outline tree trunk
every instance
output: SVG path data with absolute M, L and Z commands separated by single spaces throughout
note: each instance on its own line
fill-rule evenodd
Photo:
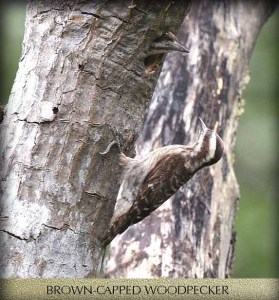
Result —
M 225 152 L 221 161 L 212 167 L 201 170 L 169 200 L 143 221 L 131 227 L 112 242 L 105 269 L 108 277 L 173 277 L 190 277 L 197 278 L 214 277 L 223 278 L 231 275 L 236 235 L 233 228 L 239 196 L 239 191 L 233 168 L 235 137 L 238 120 L 243 111 L 242 92 L 249 79 L 248 64 L 259 32 L 274 8 L 272 1 L 211 1 L 201 0 L 194 1 L 180 31 L 179 40 L 191 50 L 188 57 L 168 53 L 147 115 L 143 132 L 138 141 L 137 146 L 138 155 L 143 156 L 154 148 L 171 144 L 186 144 L 195 140 L 200 126 L 196 118 L 201 117 L 209 128 L 217 127 L 217 132 L 225 142 Z
M 1 277 L 78 277 L 99 276 L 104 249 L 99 245 L 111 218 L 120 182 L 119 177 L 121 170 L 118 163 L 118 150 L 115 146 L 105 155 L 100 154 L 112 140 L 118 139 L 124 152 L 131 155 L 144 117 L 145 109 L 155 87 L 156 77 L 144 73 L 144 59 L 151 43 L 159 34 L 169 30 L 176 32 L 184 19 L 187 7 L 187 1 L 133 1 L 40 1 L 28 1 L 22 54 L 17 74 L 1 127 L 1 241 Z

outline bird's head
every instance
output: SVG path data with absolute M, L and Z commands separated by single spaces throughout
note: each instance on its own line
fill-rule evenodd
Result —
M 223 154 L 224 149 L 224 145 L 222 139 L 216 134 L 214 130 L 209 129 L 202 120 L 200 117 L 199 119 L 202 125 L 202 130 L 194 146 L 194 149 L 197 154 L 197 158 L 201 159 L 201 164 L 202 166 L 206 166 L 214 164 L 220 160 Z
M 155 39 L 151 45 L 149 50 L 148 55 L 152 55 L 157 54 L 166 53 L 170 51 L 176 51 L 180 52 L 189 53 L 189 50 L 187 49 L 179 43 L 176 37 L 171 31 L 165 33 L 161 36 L 159 38 Z

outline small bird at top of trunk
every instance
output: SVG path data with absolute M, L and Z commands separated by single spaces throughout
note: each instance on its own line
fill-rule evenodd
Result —
M 165 33 L 161 36 L 153 41 L 151 45 L 146 58 L 145 59 L 145 72 L 148 74 L 152 74 L 157 71 L 158 67 L 159 68 L 163 58 L 164 54 L 169 53 L 167 52 L 173 51 L 185 53 L 189 53 L 189 50 L 179 43 L 176 37 L 171 31 Z

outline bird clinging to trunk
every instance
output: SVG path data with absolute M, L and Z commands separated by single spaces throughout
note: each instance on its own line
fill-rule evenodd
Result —
M 120 155 L 120 161 L 125 170 L 123 180 L 117 198 L 113 216 L 111 220 L 109 228 L 103 240 L 103 245 L 109 244 L 116 235 L 124 232 L 130 226 L 141 221 L 160 206 L 168 199 L 182 186 L 191 179 L 196 172 L 204 167 L 214 164 L 220 160 L 222 156 L 224 147 L 222 139 L 212 130 L 208 129 L 201 119 L 202 126 L 202 130 L 197 140 L 192 146 L 178 145 L 171 145 L 159 148 L 152 151 L 145 157 L 140 159 L 134 158 L 134 159 L 126 157 L 122 152 Z
M 189 53 L 189 50 L 187 49 L 179 43 L 176 37 L 171 31 L 165 33 L 161 36 L 153 41 L 151 45 L 146 58 L 145 59 L 145 73 L 150 74 L 152 74 L 157 71 L 162 61 L 164 54 L 168 53 L 170 51 L 175 51 L 185 53 Z

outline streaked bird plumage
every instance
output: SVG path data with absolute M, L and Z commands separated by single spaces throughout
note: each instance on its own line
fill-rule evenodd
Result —
M 152 74 L 157 71 L 161 64 L 164 54 L 169 53 L 167 52 L 173 51 L 185 53 L 189 53 L 189 50 L 179 43 L 176 37 L 173 33 L 169 31 L 154 40 L 151 45 L 147 54 L 147 56 L 145 59 L 145 72 L 148 74 Z
M 213 131 L 207 128 L 201 119 L 202 126 L 202 130 L 197 140 L 192 146 L 178 145 L 171 145 L 159 148 L 152 151 L 145 157 L 140 159 L 126 157 L 122 152 L 120 155 L 120 162 L 124 168 L 124 174 L 123 181 L 119 190 L 113 216 L 111 220 L 109 228 L 103 240 L 103 245 L 107 245 L 118 234 L 122 233 L 130 226 L 141 221 L 167 200 L 199 170 L 204 167 L 209 166 L 219 161 L 222 156 L 224 147 L 222 139 Z

